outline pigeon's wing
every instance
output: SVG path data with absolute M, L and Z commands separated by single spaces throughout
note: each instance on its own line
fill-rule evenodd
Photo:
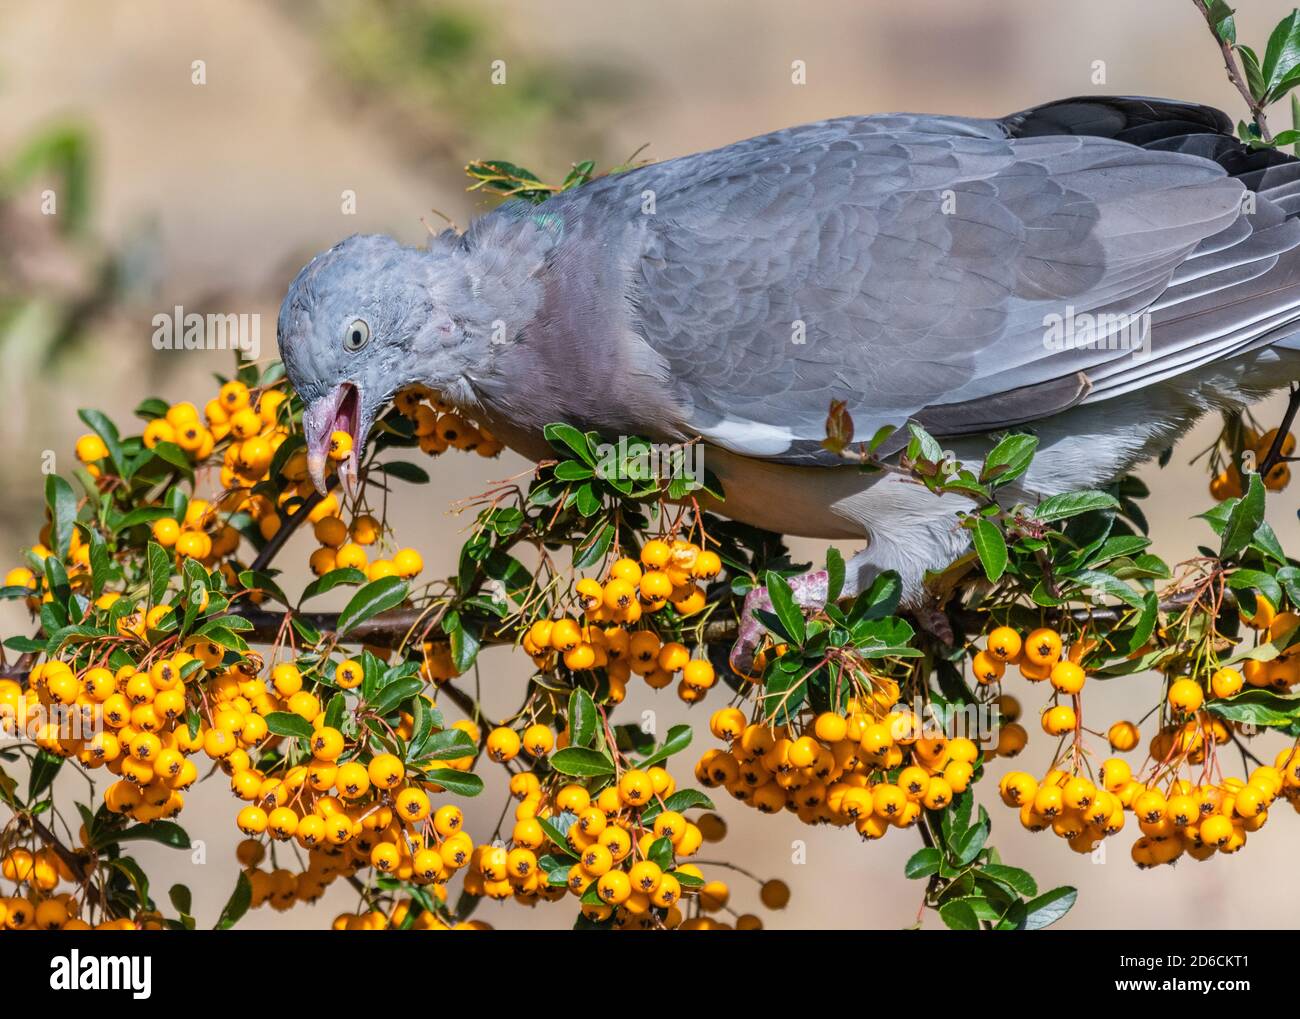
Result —
M 1113 138 L 1051 134 L 1017 137 L 1001 122 L 900 115 L 836 120 L 793 129 L 630 174 L 623 185 L 651 196 L 633 293 L 637 331 L 665 362 L 688 429 L 736 452 L 793 462 L 829 462 L 820 445 L 831 400 L 845 401 L 860 439 L 912 418 L 943 434 L 990 430 L 1053 414 L 1106 388 L 1118 392 L 1243 347 L 1300 301 L 1294 292 L 1263 307 L 1279 252 L 1300 243 L 1295 223 L 1268 212 L 1258 225 L 1242 214 L 1243 186 L 1207 157 L 1139 147 Z

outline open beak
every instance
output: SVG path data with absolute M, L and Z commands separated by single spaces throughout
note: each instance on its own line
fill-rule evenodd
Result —
M 354 493 L 359 459 L 363 451 L 364 435 L 360 434 L 361 400 L 357 386 L 345 381 L 306 408 L 303 415 L 303 424 L 307 447 L 309 473 L 316 489 L 323 495 L 327 490 L 326 471 L 332 434 L 337 430 L 351 435 L 352 449 L 348 456 L 338 464 L 339 479 L 349 497 Z

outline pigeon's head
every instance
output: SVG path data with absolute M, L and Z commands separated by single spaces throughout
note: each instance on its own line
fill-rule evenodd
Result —
M 458 265 L 454 242 L 441 240 L 429 249 L 408 248 L 382 235 L 354 235 L 313 259 L 296 277 L 284 299 L 278 319 L 278 344 L 288 377 L 305 405 L 303 420 L 311 476 L 317 488 L 324 492 L 326 463 L 333 431 L 350 434 L 353 452 L 338 465 L 346 489 L 352 489 L 370 427 L 396 391 L 418 381 L 451 395 L 474 369 L 477 346 L 466 327 L 472 294 L 467 275 Z

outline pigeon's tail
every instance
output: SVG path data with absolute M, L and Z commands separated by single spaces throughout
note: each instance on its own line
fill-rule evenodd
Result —
M 1093 377 L 1089 400 L 1104 399 L 1217 360 L 1271 345 L 1300 350 L 1300 159 L 1272 147 L 1252 147 L 1235 137 L 1232 120 L 1222 111 L 1195 103 L 1139 97 L 1080 97 L 1051 103 L 1005 117 L 1000 122 L 1008 137 L 1021 138 L 1049 135 L 1086 135 L 1112 138 L 1151 150 L 1183 153 L 1211 160 L 1244 185 L 1243 214 L 1230 228 L 1204 241 L 1176 271 L 1167 290 L 1150 309 L 1150 327 L 1160 346 L 1179 352 L 1174 356 L 1154 359 L 1150 372 L 1122 371 L 1108 379 L 1104 371 Z

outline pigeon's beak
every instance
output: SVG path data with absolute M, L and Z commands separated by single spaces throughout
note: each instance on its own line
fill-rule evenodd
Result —
M 352 452 L 338 464 L 339 476 L 347 495 L 353 494 L 357 475 L 357 467 L 363 448 L 364 436 L 360 434 L 361 403 L 359 389 L 352 383 L 344 382 L 306 408 L 303 415 L 303 424 L 307 447 L 309 473 L 316 489 L 323 495 L 327 490 L 326 471 L 332 435 L 336 430 L 348 434 L 352 440 Z

